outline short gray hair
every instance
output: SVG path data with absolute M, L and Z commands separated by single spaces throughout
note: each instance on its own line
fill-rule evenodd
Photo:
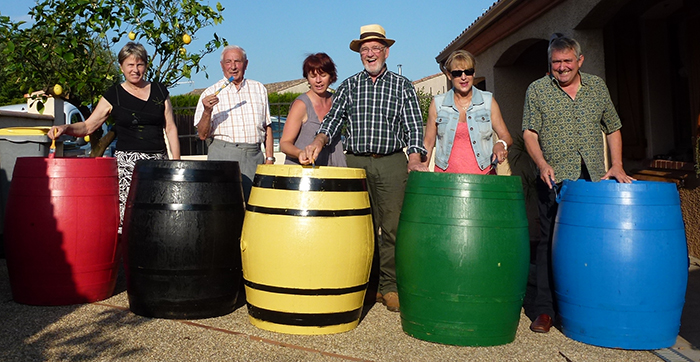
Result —
M 245 50 L 241 47 L 236 45 L 229 45 L 224 47 L 221 53 L 220 60 L 221 62 L 222 60 L 223 62 L 225 53 L 232 50 L 237 50 L 241 52 L 245 61 L 247 61 L 247 54 Z
M 575 39 L 564 36 L 560 34 L 555 34 L 560 36 L 551 38 L 548 49 L 548 57 L 550 64 L 552 59 L 552 53 L 555 51 L 562 51 L 573 50 L 575 55 L 576 59 L 580 59 L 581 54 L 582 54 L 580 45 Z
M 128 58 L 131 56 L 133 56 L 138 59 L 144 61 L 148 66 L 148 56 L 147 52 L 145 48 L 142 44 L 133 42 L 128 42 L 120 51 L 118 54 L 118 61 L 120 65 Z

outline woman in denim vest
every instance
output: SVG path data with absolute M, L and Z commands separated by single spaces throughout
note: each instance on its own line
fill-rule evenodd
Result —
M 512 145 L 512 139 L 503 120 L 499 106 L 490 92 L 482 91 L 474 87 L 475 59 L 468 51 L 458 50 L 451 54 L 445 64 L 448 74 L 453 86 L 447 93 L 435 96 L 430 105 L 424 143 L 428 152 L 426 166 L 429 162 L 435 145 L 435 172 L 467 173 L 478 174 L 495 174 L 495 163 L 501 163 L 506 159 L 508 146 Z

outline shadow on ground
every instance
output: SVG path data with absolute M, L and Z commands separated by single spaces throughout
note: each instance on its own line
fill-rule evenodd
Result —
M 58 360 L 69 361 L 98 359 L 107 351 L 120 350 L 119 357 L 125 359 L 143 352 L 142 348 L 127 347 L 119 336 L 130 335 L 122 329 L 131 329 L 145 323 L 150 323 L 147 319 L 139 318 L 127 310 L 109 309 L 98 313 L 96 318 L 82 320 L 73 316 L 73 312 L 81 308 L 100 308 L 95 306 L 85 305 L 53 306 L 33 306 L 13 302 L 5 260 L 0 258 L 0 332 L 0 361 L 29 361 Z M 124 278 L 120 277 L 117 283 L 117 290 L 122 291 L 126 289 Z M 69 323 L 60 323 L 60 328 L 56 322 L 67 318 L 71 319 Z
M 685 303 L 681 320 L 681 326 L 679 335 L 693 345 L 695 350 L 700 350 L 700 265 L 695 265 L 692 269 L 689 274 Z

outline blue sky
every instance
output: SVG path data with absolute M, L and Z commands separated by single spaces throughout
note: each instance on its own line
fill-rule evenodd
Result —
M 222 24 L 200 30 L 187 49 L 191 51 L 203 47 L 213 32 L 246 50 L 250 61 L 245 77 L 265 83 L 284 81 L 302 78 L 301 65 L 307 54 L 325 51 L 337 65 L 339 82 L 363 69 L 358 54 L 349 49 L 350 41 L 359 37 L 361 25 L 377 23 L 386 28 L 387 37 L 397 40 L 391 48 L 387 64 L 390 70 L 396 71 L 401 63 L 403 75 L 413 81 L 439 72 L 435 57 L 493 4 L 496 0 L 474 0 L 449 2 L 424 0 L 420 1 L 347 1 L 343 0 L 255 1 L 220 1 L 224 8 L 224 20 Z M 193 75 L 191 84 L 182 84 L 170 90 L 173 95 L 186 93 L 196 88 L 205 88 L 220 78 L 219 51 L 206 56 L 203 61 L 209 75 L 208 80 L 202 72 Z M 0 14 L 11 17 L 15 21 L 28 20 L 27 13 L 34 4 L 35 0 L 0 0 Z M 118 46 L 115 52 L 126 42 L 126 38 Z M 213 7 L 217 2 L 209 2 Z

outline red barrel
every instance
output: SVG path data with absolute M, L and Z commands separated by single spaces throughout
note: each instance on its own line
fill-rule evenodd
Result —
M 118 176 L 115 158 L 63 158 L 21 157 L 16 160 L 6 208 L 4 238 L 7 263 L 13 298 L 16 302 L 35 305 L 66 305 L 97 301 L 110 297 L 114 290 L 120 255 L 117 232 L 119 222 L 118 199 Z

